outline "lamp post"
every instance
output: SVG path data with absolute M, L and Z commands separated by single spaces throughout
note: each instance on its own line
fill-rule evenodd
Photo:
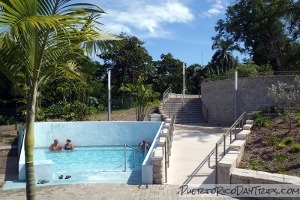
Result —
M 111 70 L 109 70 L 108 73 L 108 121 L 110 121 L 111 117 Z
M 185 97 L 185 91 L 186 87 L 185 78 L 185 73 L 186 63 L 183 62 L 183 97 Z
M 234 99 L 235 105 L 234 104 L 235 111 L 234 115 L 235 113 L 235 120 L 237 120 L 237 114 L 238 110 L 237 105 L 237 100 L 238 96 L 237 98 L 238 83 L 238 73 L 239 72 L 235 71 L 235 86 L 234 95 L 235 101 Z

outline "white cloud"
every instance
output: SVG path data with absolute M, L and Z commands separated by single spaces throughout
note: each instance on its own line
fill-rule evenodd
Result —
M 210 2 L 211 6 L 208 11 L 202 12 L 200 16 L 203 17 L 210 17 L 221 14 L 225 12 L 226 6 L 225 7 L 226 2 L 223 0 L 208 0 L 206 1 Z
M 109 14 L 104 15 L 101 21 L 105 24 L 105 28 L 113 33 L 117 34 L 121 32 L 121 31 L 141 37 L 167 37 L 172 35 L 172 31 L 166 29 L 165 25 L 176 23 L 190 23 L 194 18 L 190 8 L 187 6 L 186 1 L 182 0 L 122 0 L 114 1 L 114 3 L 117 2 L 117 4 L 112 4 L 110 0 L 105 0 L 102 8 Z

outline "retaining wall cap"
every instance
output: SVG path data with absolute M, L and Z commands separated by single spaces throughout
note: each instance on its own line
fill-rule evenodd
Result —
M 251 132 L 251 130 L 242 130 L 242 131 L 237 134 L 250 134 Z
M 253 120 L 246 120 L 246 124 L 253 124 Z
M 163 158 L 163 148 L 161 147 L 157 147 L 154 151 L 152 158 L 152 160 L 162 160 Z
M 159 142 L 162 143 L 164 143 L 166 141 L 166 137 L 160 137 L 160 138 Z
M 231 151 L 227 152 L 227 154 L 239 154 L 241 152 L 237 151 L 229 150 Z
M 165 127 L 162 131 L 163 134 L 167 134 L 168 133 L 168 129 L 166 128 Z
M 286 183 L 295 184 L 296 185 L 300 185 L 300 177 L 293 176 L 287 175 L 283 175 L 283 181 Z
M 250 130 L 252 128 L 252 124 L 245 124 L 243 127 L 244 130 Z
M 239 154 L 227 154 L 219 161 L 219 165 L 222 166 L 226 166 L 231 165 L 236 162 L 237 159 Z
M 234 142 L 229 145 L 229 146 L 234 148 L 237 147 L 239 148 L 245 144 L 245 140 L 235 140 Z
M 169 128 L 170 127 L 170 123 L 166 122 L 163 127 L 165 128 Z

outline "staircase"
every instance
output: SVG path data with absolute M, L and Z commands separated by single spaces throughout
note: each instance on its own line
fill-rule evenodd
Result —
M 206 122 L 202 114 L 202 110 L 201 103 L 199 97 L 194 97 L 184 98 L 184 103 L 182 103 L 182 98 L 178 98 L 174 97 L 176 98 L 170 98 L 166 100 L 164 106 L 163 105 L 162 110 L 169 118 L 172 113 L 176 114 L 176 119 L 175 123 L 180 124 L 191 124 L 206 123 Z

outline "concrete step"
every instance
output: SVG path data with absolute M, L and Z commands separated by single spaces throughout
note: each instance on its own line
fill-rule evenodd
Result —
M 176 115 L 176 123 L 205 123 L 205 120 L 202 113 L 202 109 L 201 102 L 199 98 L 185 98 L 184 101 L 184 106 L 183 108 L 182 99 L 180 98 L 171 98 L 166 101 L 164 106 L 163 111 L 166 115 L 173 113 Z

